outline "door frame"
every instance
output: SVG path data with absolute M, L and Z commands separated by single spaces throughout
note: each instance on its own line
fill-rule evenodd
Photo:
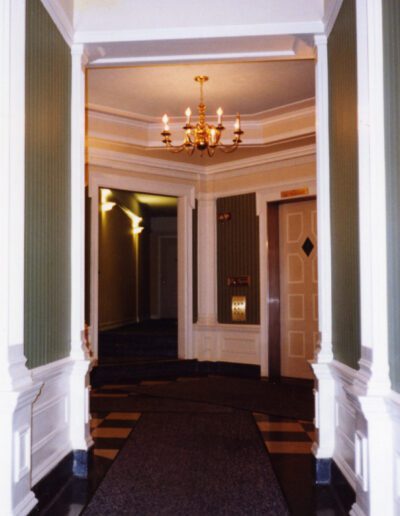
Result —
M 269 334 L 270 315 L 269 310 L 273 300 L 269 295 L 270 289 L 270 280 L 268 272 L 268 256 L 269 242 L 267 213 L 268 209 L 268 203 L 275 203 L 279 201 L 289 200 L 301 200 L 316 196 L 316 179 L 305 179 L 282 183 L 272 188 L 265 188 L 256 192 L 256 211 L 259 218 L 259 232 L 260 236 L 259 240 L 260 272 L 260 358 L 261 376 L 270 376 L 270 365 L 271 345 Z
M 194 358 L 194 350 L 192 334 L 193 316 L 192 299 L 193 281 L 192 258 L 192 211 L 195 205 L 195 187 L 191 185 L 172 183 L 168 181 L 147 179 L 142 177 L 128 176 L 114 171 L 110 172 L 91 170 L 89 176 L 89 196 L 91 200 L 90 268 L 90 328 L 91 346 L 94 360 L 98 360 L 98 298 L 99 290 L 98 279 L 99 257 L 99 188 L 117 189 L 159 195 L 165 195 L 178 197 L 177 216 L 178 274 L 178 357 L 184 359 Z
M 270 377 L 280 378 L 282 374 L 281 352 L 282 348 L 281 322 L 281 307 L 280 284 L 281 265 L 280 256 L 280 220 L 279 209 L 281 205 L 286 204 L 316 200 L 316 195 L 307 195 L 309 196 L 298 197 L 290 199 L 282 199 L 278 201 L 267 203 L 267 217 L 272 214 L 277 220 L 277 234 L 271 236 L 268 231 L 268 235 L 271 245 L 268 246 L 268 254 L 277 249 L 278 259 L 272 265 L 270 261 L 268 265 L 270 274 L 274 274 L 275 282 L 270 277 L 268 295 L 269 299 L 273 298 L 274 302 L 268 304 L 268 311 L 271 322 L 271 316 L 275 316 L 275 327 L 269 325 L 268 329 L 270 348 L 269 361 Z M 279 287 L 277 290 L 275 287 L 277 281 Z M 273 266 L 271 271 L 271 265 Z

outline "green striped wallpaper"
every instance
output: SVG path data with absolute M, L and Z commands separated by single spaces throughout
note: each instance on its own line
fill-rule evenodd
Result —
M 387 217 L 388 239 L 388 298 L 389 320 L 389 352 L 390 374 L 393 389 L 400 393 L 400 259 L 400 236 L 399 232 L 400 222 L 400 151 L 399 147 L 400 131 L 400 6 L 399 0 L 384 0 L 383 5 L 384 66 L 385 120 L 386 161 L 387 171 L 386 179 L 387 183 Z
M 353 368 L 357 368 L 360 355 L 359 245 L 358 220 L 358 155 L 357 126 L 357 81 L 355 0 L 346 0 L 342 5 L 337 20 L 328 40 L 330 127 L 330 165 L 332 256 L 332 314 L 333 350 L 335 359 Z
M 26 140 L 25 163 L 26 172 L 25 199 L 25 309 L 24 333 L 25 351 L 30 369 L 68 356 L 70 348 L 70 137 L 71 64 L 70 51 L 42 4 L 39 0 L 29 0 L 27 4 L 26 65 Z
M 231 295 L 247 296 L 247 319 L 245 323 L 239 322 L 234 324 L 259 324 L 260 320 L 259 279 L 259 221 L 256 212 L 256 197 L 253 193 L 238 196 L 221 198 L 217 199 L 217 213 L 231 213 L 231 219 L 223 222 L 217 220 L 217 258 L 218 280 L 218 323 L 232 323 L 231 310 Z M 246 276 L 250 276 L 250 286 L 227 286 L 227 280 L 228 276 Z

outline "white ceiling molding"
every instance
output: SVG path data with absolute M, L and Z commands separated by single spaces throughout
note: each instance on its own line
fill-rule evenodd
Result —
M 117 42 L 150 41 L 197 39 L 243 37 L 250 36 L 316 34 L 324 32 L 324 25 L 321 19 L 315 21 L 293 22 L 282 22 L 262 24 L 219 26 L 186 27 L 164 28 L 151 28 L 132 30 L 123 30 L 75 31 L 74 43 L 98 43 Z
M 171 55 L 144 56 L 124 57 L 120 57 L 116 58 L 112 57 L 103 57 L 92 59 L 90 63 L 91 66 L 128 66 L 141 65 L 145 63 L 152 64 L 160 64 L 164 63 L 175 64 L 186 62 L 194 63 L 192 62 L 231 61 L 236 61 L 284 59 L 294 58 L 296 54 L 294 50 L 284 50 L 280 51 L 271 51 L 222 53 L 193 54 Z
M 316 149 L 315 144 L 311 144 L 293 149 L 274 152 L 266 154 L 219 164 L 204 167 L 207 175 L 218 175 L 218 179 L 222 179 L 239 176 L 243 174 L 243 170 L 272 164 L 285 161 L 295 160 L 306 157 L 315 157 Z
M 52 19 L 67 44 L 71 47 L 74 42 L 74 30 L 72 25 L 68 17 L 65 12 L 61 6 L 57 1 L 51 0 L 41 0 L 43 5 Z
M 188 165 L 188 164 L 148 157 L 92 147 L 88 148 L 88 162 L 89 166 L 93 165 L 115 169 L 124 170 L 130 170 L 134 169 L 138 171 L 167 176 L 174 177 L 181 179 L 188 179 L 197 180 L 200 174 L 204 174 L 204 167 L 197 165 Z
M 162 123 L 155 117 L 143 116 L 102 107 L 90 105 L 88 111 L 88 137 L 150 149 L 164 148 L 160 135 L 163 128 Z M 249 115 L 242 116 L 242 127 L 247 135 L 242 146 L 261 146 L 303 137 L 315 134 L 315 105 L 305 105 L 297 102 L 294 111 L 280 111 L 274 110 L 264 111 L 264 119 L 252 120 Z M 170 124 L 173 138 L 181 133 L 181 127 L 184 122 L 183 117 Z M 225 124 L 227 130 L 226 137 L 229 133 L 234 123 L 234 117 L 227 117 Z M 287 126 L 283 132 L 281 127 L 283 123 Z
M 88 165 L 122 170 L 142 172 L 151 174 L 162 175 L 181 179 L 198 180 L 200 176 L 216 176 L 220 179 L 239 176 L 243 174 L 243 170 L 262 167 L 280 162 L 310 158 L 311 162 L 315 157 L 315 145 L 313 144 L 294 149 L 275 152 L 220 164 L 205 166 L 193 165 L 131 154 L 105 149 L 90 147 L 88 153 Z
M 330 0 L 330 3 L 325 11 L 323 21 L 325 29 L 324 30 L 325 35 L 328 37 L 333 27 L 343 2 L 343 0 Z

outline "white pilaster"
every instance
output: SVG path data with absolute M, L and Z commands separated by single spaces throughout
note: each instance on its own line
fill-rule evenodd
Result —
M 4 195 L 0 204 L 0 239 L 2 243 L 0 250 L 0 411 L 1 415 L 0 436 L 3 450 L 0 474 L 0 488 L 1 510 L 3 514 L 27 514 L 35 505 L 37 501 L 30 489 L 31 458 L 31 422 L 32 404 L 38 393 L 40 385 L 33 385 L 30 373 L 26 367 L 23 346 L 24 300 L 24 190 L 25 168 L 25 0 L 3 0 L 0 5 L 0 179 Z
M 329 365 L 333 359 L 332 348 L 332 299 L 331 276 L 331 240 L 330 217 L 330 177 L 329 154 L 329 105 L 328 70 L 327 37 L 323 35 L 314 37 L 317 50 L 316 75 L 316 117 L 317 153 L 317 206 L 318 228 L 318 301 L 319 323 L 319 345 L 314 362 L 311 364 L 317 379 L 317 387 L 315 393 L 316 426 L 318 427 L 318 443 L 314 443 L 313 450 L 316 458 L 330 458 L 333 454 L 335 438 L 335 424 L 334 381 Z
M 73 415 L 70 419 L 70 435 L 72 448 L 76 450 L 86 450 L 92 443 L 89 426 L 88 386 L 87 377 L 90 364 L 84 344 L 84 294 L 85 290 L 84 275 L 85 251 L 85 196 L 85 83 L 85 65 L 84 50 L 82 45 L 73 45 L 71 49 L 72 61 L 71 127 L 71 350 L 70 357 L 74 362 L 70 378 L 70 410 Z
M 217 293 L 216 284 L 217 280 L 216 265 L 216 199 L 200 196 L 198 200 L 198 302 L 198 324 L 203 325 L 215 325 L 217 322 Z
M 364 453 L 365 459 L 356 457 L 356 464 L 365 463 L 369 469 L 364 477 L 357 474 L 357 500 L 353 508 L 353 514 L 363 513 L 372 515 L 385 514 L 390 516 L 395 514 L 393 477 L 394 473 L 392 420 L 388 404 L 390 385 L 388 353 L 387 259 L 386 200 L 385 128 L 384 123 L 384 88 L 382 14 L 382 1 L 357 0 L 357 69 L 358 87 L 359 209 L 360 247 L 361 351 L 360 368 L 351 391 L 359 400 L 356 428 L 356 438 L 365 444 L 363 453 L 359 448 L 358 454 Z

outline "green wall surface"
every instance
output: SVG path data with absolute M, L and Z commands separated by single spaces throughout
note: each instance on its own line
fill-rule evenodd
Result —
M 231 310 L 231 299 L 233 295 L 247 296 L 247 322 L 238 322 L 234 324 L 259 324 L 260 320 L 259 265 L 259 221 L 256 212 L 256 197 L 255 193 L 217 199 L 217 214 L 230 213 L 231 219 L 223 222 L 217 220 L 217 258 L 218 280 L 218 323 L 232 323 Z M 227 286 L 227 280 L 228 276 L 250 276 L 250 286 Z
M 386 147 L 385 152 L 387 172 L 386 178 L 387 182 L 388 274 L 389 349 L 390 375 L 393 389 L 400 393 L 400 235 L 399 231 L 400 225 L 400 152 L 399 148 L 400 134 L 400 6 L 399 0 L 384 0 L 383 5 L 384 64 L 385 124 L 385 137 Z
M 70 138 L 71 62 L 70 51 L 54 24 L 39 0 L 29 0 L 27 4 L 26 33 L 26 111 L 25 192 L 25 300 L 24 341 L 28 367 L 36 367 L 68 356 L 70 349 L 70 250 Z
M 357 129 L 357 81 L 355 0 L 346 0 L 342 5 L 337 20 L 328 40 L 330 127 L 330 164 L 332 259 L 332 323 L 333 351 L 335 359 L 353 368 L 357 368 L 360 355 L 360 329 L 359 260 L 358 203 L 358 152 Z

